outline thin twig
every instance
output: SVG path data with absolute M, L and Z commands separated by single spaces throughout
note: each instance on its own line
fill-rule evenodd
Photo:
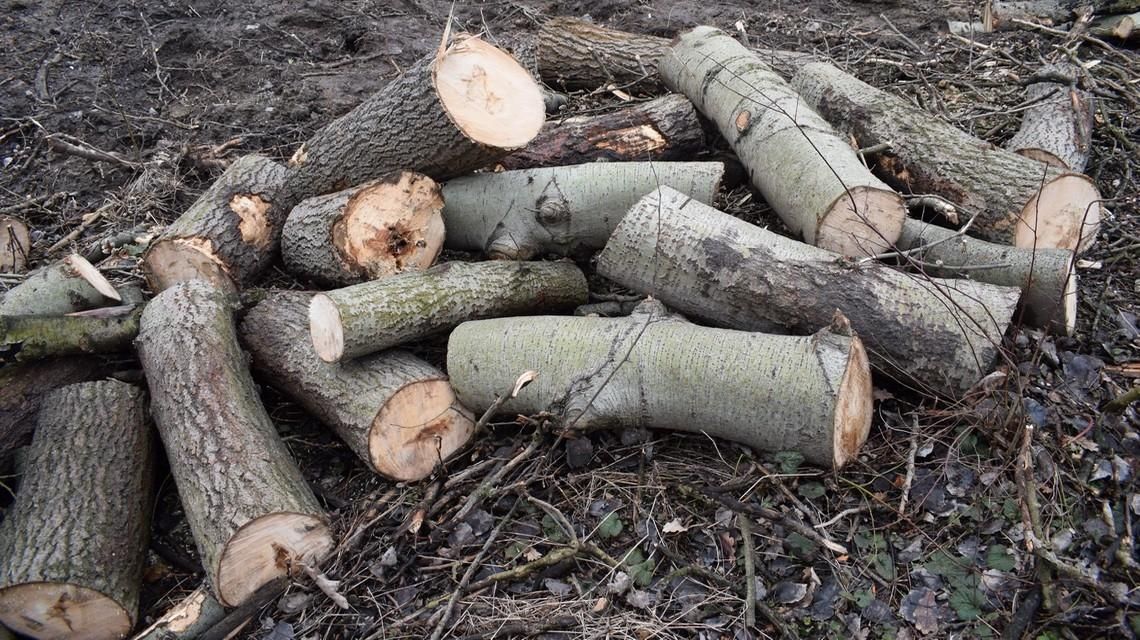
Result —
M 745 587 L 745 606 L 744 611 L 745 625 L 750 628 L 754 627 L 756 623 L 756 596 L 755 555 L 750 522 L 748 517 L 744 515 L 737 515 L 737 522 L 742 536 L 746 582 Z
M 910 438 L 910 446 L 908 452 L 906 473 L 898 510 L 900 514 L 905 514 L 910 492 L 915 476 L 915 468 L 920 428 L 920 424 L 916 415 Z

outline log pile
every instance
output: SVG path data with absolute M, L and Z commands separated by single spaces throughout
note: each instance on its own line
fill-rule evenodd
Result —
M 36 637 L 67 637 L 75 623 L 103 625 L 117 638 L 134 626 L 150 464 L 142 390 L 108 381 L 51 389 L 101 376 L 96 362 L 73 355 L 135 350 L 150 391 L 149 414 L 157 428 L 207 579 L 191 609 L 238 607 L 285 577 L 314 576 L 337 542 L 329 518 L 270 418 L 253 378 L 285 393 L 343 440 L 371 472 L 410 483 L 434 475 L 477 434 L 477 416 L 546 413 L 568 430 L 630 427 L 698 431 L 767 451 L 794 450 L 821 467 L 838 469 L 856 457 L 871 428 L 874 384 L 951 402 L 966 398 L 1000 362 L 1002 340 L 1013 323 L 1071 333 L 1076 323 L 1075 255 L 1094 243 L 1101 212 L 1097 188 L 1083 172 L 1092 125 L 1089 96 L 1050 69 L 1028 90 L 1036 105 L 1007 150 L 979 140 L 811 55 L 746 48 L 718 29 L 700 26 L 669 40 L 612 31 L 573 19 L 556 19 L 534 36 L 538 72 L 567 86 L 655 93 L 657 98 L 603 114 L 546 123 L 539 84 L 510 55 L 475 37 L 461 35 L 302 144 L 286 165 L 256 154 L 237 161 L 151 244 L 141 262 L 153 299 L 113 286 L 78 256 L 32 274 L 0 304 L 0 446 L 4 455 L 27 440 L 30 416 L 40 416 L 19 498 L 0 528 L 0 622 Z M 723 212 L 721 162 L 701 161 L 709 131 L 718 131 L 791 238 Z M 94 461 L 122 470 L 95 474 L 90 494 L 110 496 L 86 516 L 45 478 L 81 476 Z M 649 298 L 625 317 L 602 318 L 588 312 L 605 279 Z M 907 218 L 904 194 L 931 193 L 955 205 L 958 229 Z M 27 251 L 23 223 L 0 220 L 8 239 L 0 269 L 22 270 Z M 312 291 L 252 290 L 275 260 Z M 430 336 L 446 336 L 446 370 L 402 349 Z M 74 547 L 21 544 L 55 522 L 75 530 Z M 95 604 L 56 616 L 52 602 L 84 597 Z M 435 265 L 444 248 L 469 253 Z M 28 582 L 54 585 L 31 593 Z

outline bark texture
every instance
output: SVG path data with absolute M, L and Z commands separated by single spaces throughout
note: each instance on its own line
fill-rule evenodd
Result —
M 793 89 L 756 55 L 725 33 L 710 27 L 699 27 L 681 35 L 659 62 L 659 70 L 667 86 L 686 95 L 706 117 L 713 121 L 748 169 L 751 181 L 789 228 L 809 243 L 852 257 L 878 254 L 895 243 L 907 214 L 903 199 L 867 169 L 847 141 L 813 110 L 806 107 Z
M 116 302 L 102 294 L 76 272 L 67 259 L 40 269 L 31 274 L 20 284 L 7 292 L 0 303 L 0 315 L 60 315 L 103 306 Z
M 1017 27 L 1016 20 L 1049 25 L 1061 24 L 1073 20 L 1078 9 L 1091 6 L 1095 15 L 1126 13 L 1140 11 L 1140 1 L 1136 0 L 995 0 L 987 4 L 983 12 L 983 22 L 990 31 Z
M 724 164 L 716 162 L 668 163 L 627 162 L 623 163 L 597 163 L 471 175 L 448 182 L 444 189 L 444 217 L 447 229 L 447 247 L 454 249 L 484 252 L 493 258 L 527 260 L 544 253 L 569 255 L 602 248 L 615 227 L 631 206 L 647 193 L 662 184 L 671 186 L 704 203 L 711 203 L 717 192 L 724 172 Z
M 226 616 L 226 610 L 213 596 L 208 585 L 202 584 L 184 599 L 170 609 L 152 624 L 135 635 L 131 640 L 194 640 L 203 635 Z
M 270 384 L 289 394 L 322 422 L 332 428 L 349 447 L 376 472 L 399 481 L 416 481 L 428 476 L 438 464 L 468 442 L 475 426 L 470 413 L 457 402 L 444 373 L 407 352 L 388 351 L 337 364 L 324 362 L 317 357 L 309 337 L 308 306 L 312 295 L 281 291 L 256 305 L 245 317 L 241 325 L 242 338 L 252 354 L 254 369 Z
M 261 404 L 236 338 L 229 300 L 223 292 L 202 280 L 176 284 L 152 300 L 143 313 L 137 347 L 152 396 L 152 410 L 188 520 L 207 574 L 221 603 L 235 607 L 264 583 L 285 574 L 295 560 L 314 565 L 331 550 L 332 541 L 321 509 Z
M 465 322 L 450 334 L 447 366 L 462 402 L 481 413 L 511 388 L 519 374 L 531 368 L 540 375 L 500 409 L 504 413 L 528 415 L 549 410 L 563 417 L 563 425 L 584 429 L 594 427 L 651 427 L 710 434 L 766 451 L 797 451 L 815 465 L 839 468 L 857 453 L 869 430 L 872 412 L 870 369 L 860 340 L 826 328 L 811 336 L 783 336 L 701 327 L 645 308 L 661 305 L 654 302 L 623 318 L 526 317 Z
M 146 421 L 144 391 L 116 380 L 69 385 L 50 394 L 41 410 L 24 477 L 15 502 L 0 527 L 0 621 L 17 632 L 39 638 L 121 638 L 128 633 L 136 621 L 142 566 L 148 537 L 152 487 L 152 436 Z
M 841 130 L 850 133 L 861 148 L 887 143 L 890 149 L 872 158 L 883 178 L 904 192 L 939 194 L 976 218 L 972 226 L 973 233 L 989 241 L 1025 247 L 1056 247 L 1083 250 L 1094 242 L 1101 215 L 1098 190 L 1087 177 L 1048 166 L 994 146 L 941 121 L 929 113 L 865 83 L 829 64 L 814 63 L 803 66 L 792 82 L 804 100 Z
M 139 320 L 142 310 L 141 306 L 104 309 L 95 315 L 45 316 L 12 316 L 0 315 L 0 362 L 22 362 L 67 355 L 128 352 L 137 333 Z
M 31 239 L 29 229 L 25 222 L 17 218 L 0 215 L 0 273 L 23 273 L 26 268 L 31 245 Z
M 874 262 L 853 264 L 830 252 L 811 247 L 751 225 L 662 187 L 639 202 L 625 217 L 598 259 L 598 273 L 627 287 L 652 295 L 674 308 L 722 326 L 744 330 L 766 330 L 779 324 L 805 334 L 827 324 L 837 309 L 846 316 L 868 349 L 872 365 L 885 375 L 937 395 L 959 397 L 991 369 L 1021 292 L 1017 289 L 963 280 L 943 280 L 904 274 Z
M 517 262 L 496 261 L 476 263 L 448 262 L 423 272 L 404 274 L 315 295 L 310 307 L 310 324 L 315 350 L 324 361 L 335 362 L 381 351 L 455 326 L 464 321 L 494 317 L 570 310 L 587 300 L 587 285 L 584 274 L 571 262 Z
M 286 176 L 285 167 L 262 156 L 248 155 L 236 161 L 158 238 L 152 242 L 143 259 L 143 270 L 155 294 L 177 283 L 193 279 L 203 279 L 218 287 L 230 289 L 251 283 L 268 265 L 277 249 L 284 217 L 277 206 L 278 194 Z
M 1026 91 L 1026 101 L 1033 104 L 1024 113 L 1020 129 L 1005 145 L 1007 149 L 1032 159 L 1064 169 L 1083 173 L 1091 149 L 1095 107 L 1092 95 L 1074 85 L 1080 70 L 1073 64 L 1053 64 L 1042 68 L 1039 74 L 1051 78 L 1029 84 Z M 1055 80 L 1064 77 L 1074 78 L 1073 83 L 1065 85 Z
M 64 358 L 56 360 L 39 361 L 0 367 L 0 460 L 19 447 L 27 443 L 35 425 L 35 417 L 45 396 L 60 387 L 101 377 L 100 362 L 93 358 Z
M 1140 11 L 1130 14 L 1107 16 L 1093 21 L 1089 28 L 1090 34 L 1103 38 L 1114 38 L 1124 41 L 1134 41 L 1140 34 Z

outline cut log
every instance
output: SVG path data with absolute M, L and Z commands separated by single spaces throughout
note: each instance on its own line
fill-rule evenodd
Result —
M 1021 305 L 1024 312 L 1023 319 L 1028 326 L 1058 330 L 1070 336 L 1075 328 L 1077 309 L 1077 279 L 1072 252 L 1066 249 L 1020 248 L 990 243 L 941 227 L 910 218 L 906 224 L 897 245 L 900 250 L 911 252 L 910 256 L 925 274 L 939 277 L 966 278 L 997 285 L 1018 287 L 1022 290 Z
M 547 252 L 565 256 L 600 249 L 629 208 L 648 192 L 663 184 L 671 186 L 702 202 L 712 204 L 724 172 L 724 164 L 716 162 L 668 163 L 624 162 L 620 163 L 597 163 L 471 175 L 449 181 L 444 188 L 444 218 L 447 229 L 447 246 L 452 249 L 484 252 L 493 258 L 527 260 Z
M 147 304 L 136 344 L 152 396 L 151 409 L 165 448 L 186 516 L 215 595 L 225 606 L 237 606 L 264 584 L 286 574 L 300 563 L 313 566 L 331 551 L 333 544 L 325 516 L 260 402 L 236 338 L 231 309 L 226 294 L 206 281 L 193 280 L 172 286 Z
M 519 373 L 532 368 L 539 375 L 515 397 L 501 405 L 500 413 L 529 415 L 548 410 L 562 417 L 564 425 L 582 429 L 650 427 L 709 434 L 768 451 L 798 451 L 812 464 L 838 469 L 854 456 L 867 437 L 872 417 L 871 378 L 867 357 L 860 340 L 841 328 L 826 328 L 811 336 L 783 336 L 702 327 L 668 316 L 655 300 L 625 318 L 530 317 L 497 319 L 463 323 L 449 336 L 447 365 L 461 401 L 481 413 L 511 388 Z
M 283 166 L 259 155 L 247 155 L 236 161 L 158 238 L 153 241 L 144 256 L 142 267 L 152 290 L 157 293 L 177 283 L 193 279 L 203 279 L 228 290 L 251 283 L 268 265 L 276 250 L 284 218 L 275 205 L 287 172 Z
M 1078 10 L 1084 7 L 1091 7 L 1096 15 L 1101 15 L 1136 12 L 1140 9 L 1140 0 L 994 0 L 987 3 L 983 10 L 982 22 L 987 27 L 987 31 L 1016 28 L 1019 21 L 1052 26 L 1072 21 Z
M 359 106 L 314 134 L 292 157 L 283 205 L 290 208 L 305 198 L 332 193 L 400 170 L 412 170 L 440 181 L 488 165 L 513 150 L 523 148 L 540 130 L 546 115 L 538 84 L 510 55 L 475 37 L 461 35 L 439 53 L 434 53 L 422 59 Z
M 18 316 L 0 315 L 0 362 L 23 362 L 67 355 L 111 353 L 129 351 L 137 332 L 142 305 L 99 309 L 68 316 Z
M 435 261 L 444 245 L 443 199 L 439 187 L 431 178 L 409 171 L 404 171 L 332 194 L 310 198 L 301 202 L 290 212 L 282 233 L 282 256 L 287 269 L 293 274 L 327 286 L 343 286 L 402 272 L 426 269 Z
M 1108 16 L 1093 21 L 1089 28 L 1090 34 L 1103 38 L 1113 38 L 1123 41 L 1135 40 L 1140 34 L 1140 12 L 1128 14 Z
M 1038 74 L 1044 78 L 1027 86 L 1026 101 L 1033 104 L 1024 113 L 1020 129 L 1004 147 L 1023 156 L 1063 169 L 1083 173 L 1091 149 L 1095 107 L 1091 94 L 1075 86 L 1078 68 L 1071 64 L 1054 64 L 1042 68 Z M 1059 83 L 1058 78 L 1074 78 L 1068 85 Z
M 659 98 L 598 115 L 572 117 L 547 123 L 538 135 L 526 148 L 508 155 L 498 163 L 507 169 L 562 166 L 597 161 L 638 161 L 687 159 L 704 149 L 704 132 L 692 103 L 684 96 L 671 94 Z
M 407 352 L 388 351 L 337 364 L 327 363 L 316 357 L 309 334 L 308 310 L 311 294 L 279 291 L 255 306 L 243 319 L 240 329 L 243 341 L 253 357 L 253 367 L 269 384 L 284 391 L 337 433 L 362 460 L 378 473 L 398 481 L 417 481 L 429 476 L 438 465 L 467 443 L 473 433 L 474 421 L 468 410 L 459 405 L 444 373 Z
M 0 620 L 11 629 L 34 638 L 122 638 L 130 631 L 137 617 L 139 585 L 148 535 L 152 488 L 152 442 L 146 419 L 144 391 L 116 380 L 75 384 L 55 391 L 44 400 L 23 480 L 14 504 L 0 527 Z
M 20 219 L 8 216 L 0 216 L 0 273 L 23 273 L 26 268 L 31 246 L 31 237 L 27 224 Z
M 204 634 L 225 617 L 226 613 L 225 609 L 213 596 L 208 585 L 202 584 L 176 605 L 171 608 L 152 624 L 135 635 L 131 640 L 194 640 Z
M 316 353 L 325 362 L 336 362 L 378 352 L 455 326 L 464 321 L 494 317 L 569 310 L 587 301 L 587 286 L 584 274 L 571 262 L 498 262 L 476 263 L 447 262 L 423 272 L 408 273 L 315 295 L 309 309 L 311 336 Z
M 0 367 L 0 460 L 4 459 L 15 449 L 26 444 L 34 428 L 35 418 L 46 395 L 60 387 L 101 377 L 103 373 L 99 361 L 93 358 L 64 358 L 52 360 Z
M 80 256 L 74 254 L 61 261 L 33 272 L 23 282 L 6 293 L 0 303 L 0 315 L 59 315 L 113 304 L 121 298 L 112 285 L 88 262 Z
M 907 214 L 904 200 L 870 172 L 844 138 L 816 113 L 803 105 L 795 91 L 757 56 L 724 32 L 710 27 L 699 27 L 681 35 L 658 64 L 664 83 L 689 97 L 701 112 L 715 124 L 748 169 L 752 183 L 789 228 L 811 244 L 849 256 L 868 256 L 880 253 L 896 242 Z
M 997 359 L 1003 335 L 1011 319 L 1021 292 L 1017 289 L 963 280 L 943 280 L 901 273 L 877 262 L 852 263 L 833 253 L 811 247 L 747 223 L 692 200 L 665 186 L 642 199 L 624 218 L 598 259 L 598 273 L 634 290 L 654 295 L 673 308 L 721 326 L 744 330 L 767 330 L 779 324 L 805 334 L 827 324 L 836 308 L 845 315 L 868 349 L 872 365 L 884 374 L 935 395 L 959 397 L 989 371 Z
M 865 83 L 831 65 L 814 63 L 803 66 L 792 82 L 804 100 L 842 131 L 849 132 L 861 149 L 884 144 L 887 150 L 870 158 L 877 166 L 880 176 L 900 190 L 912 193 L 932 193 L 943 197 L 974 218 L 972 233 L 989 241 L 1022 247 L 1063 248 L 1084 251 L 1094 242 L 1101 217 L 1100 193 L 1088 177 L 1048 166 L 994 146 L 941 121 L 929 113 Z

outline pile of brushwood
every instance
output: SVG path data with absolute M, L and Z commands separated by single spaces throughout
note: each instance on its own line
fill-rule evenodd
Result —
M 605 517 L 596 531 L 582 531 L 548 501 L 499 483 L 539 447 L 540 438 L 495 459 L 493 471 L 444 517 L 435 500 L 462 482 L 442 472 L 451 457 L 471 450 L 496 415 L 567 439 L 567 465 L 581 468 L 580 435 L 598 429 L 683 431 L 836 471 L 858 457 L 871 429 L 876 400 L 907 393 L 947 408 L 985 396 L 1008 377 L 1001 347 L 1012 326 L 1063 337 L 1077 326 L 1077 257 L 1092 247 L 1109 212 L 1096 183 L 1084 173 L 1092 145 L 1098 91 L 1074 57 L 1057 56 L 1028 79 L 1021 128 L 1002 148 L 975 137 L 811 54 L 749 47 L 719 29 L 698 26 L 671 40 L 614 31 L 575 19 L 552 19 L 511 54 L 475 36 L 458 34 L 350 112 L 316 132 L 284 165 L 257 154 L 238 158 L 178 219 L 149 241 L 140 263 L 148 288 L 113 285 L 79 253 L 31 273 L 0 302 L 1 447 L 21 450 L 22 481 L 0 528 L 0 621 L 18 633 L 45 638 L 120 638 L 139 628 L 139 593 L 155 487 L 156 429 L 205 575 L 200 588 L 141 633 L 146 638 L 224 637 L 293 583 L 316 587 L 339 608 L 390 606 L 383 597 L 347 591 L 335 580 L 369 528 L 336 526 L 275 427 L 254 379 L 289 397 L 336 434 L 374 474 L 403 484 L 429 480 L 420 506 L 407 511 L 403 534 L 426 535 L 427 550 L 477 534 L 486 538 L 453 592 L 399 621 L 406 626 L 430 611 L 436 637 L 450 629 L 459 597 L 587 558 L 620 576 L 605 587 L 633 608 L 650 606 L 653 562 L 639 553 L 614 557 L 590 539 L 620 534 L 621 521 Z M 1075 580 L 1121 612 L 1140 605 L 1128 583 L 1097 577 L 1044 533 L 1036 491 L 1024 501 L 1023 547 L 1035 555 L 1044 597 L 1055 599 L 1054 580 Z M 751 567 L 747 585 L 735 585 L 710 569 L 695 565 L 662 584 L 695 579 L 741 595 L 753 626 L 790 634 L 774 607 L 803 601 L 809 587 L 782 581 L 766 600 Z M 556 550 L 516 552 L 517 567 L 475 575 L 511 513 L 536 509 Z M 659 96 L 600 114 L 546 121 L 565 97 L 540 86 L 535 75 L 560 86 Z M 782 512 L 709 491 L 703 498 L 775 523 L 828 553 L 873 556 L 882 538 L 851 549 Z M 713 206 L 744 179 L 763 197 L 793 238 L 744 221 Z M 902 600 L 901 615 L 922 633 L 934 633 L 947 612 L 932 586 Z M 9 216 L 1 255 L 6 271 L 25 271 L 31 235 L 25 222 Z M 108 379 L 92 355 L 135 350 L 146 380 Z M 1014 431 L 1018 486 L 1032 485 L 1032 421 Z M 264 274 L 276 260 L 311 291 L 264 288 Z M 406 347 L 446 334 L 445 370 Z M 1137 572 L 1127 508 L 1117 555 L 1133 580 Z M 515 498 L 498 528 L 479 504 L 491 494 Z M 977 594 L 1001 581 L 988 570 L 970 573 Z M 700 162 L 715 135 L 734 152 Z M 922 452 L 912 445 L 901 513 Z M 563 573 L 543 574 L 552 593 L 572 590 Z M 368 502 L 371 521 L 387 515 L 379 490 Z M 962 578 L 949 554 L 935 581 Z M 487 259 L 439 262 L 446 249 Z M 577 624 L 554 618 L 514 632 Z M 396 571 L 396 551 L 372 568 Z M 873 560 L 879 583 L 896 570 Z M 744 522 L 746 566 L 755 553 Z M 686 530 L 675 518 L 663 533 Z

